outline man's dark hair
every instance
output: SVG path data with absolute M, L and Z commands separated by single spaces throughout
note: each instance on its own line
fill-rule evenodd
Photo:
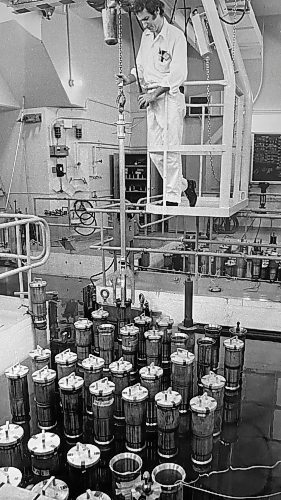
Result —
M 159 13 L 162 17 L 164 13 L 164 3 L 160 0 L 135 0 L 133 4 L 133 9 L 136 14 L 141 12 L 145 9 L 151 14 L 156 14 L 156 13 L 159 8 Z

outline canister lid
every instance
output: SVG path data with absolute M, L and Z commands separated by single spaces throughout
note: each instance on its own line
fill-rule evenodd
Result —
M 244 342 L 236 336 L 235 336 L 228 339 L 224 340 L 223 345 L 224 343 L 225 348 L 232 350 L 242 350 L 244 346 Z
M 203 386 L 209 389 L 219 389 L 224 387 L 226 382 L 226 379 L 222 376 L 210 371 L 210 373 L 202 377 L 201 380 Z
M 172 326 L 174 324 L 174 320 L 168 316 L 163 316 L 156 320 L 156 325 L 160 328 L 169 327 L 167 326 Z
M 198 345 L 203 344 L 207 344 L 214 345 L 215 343 L 215 339 L 207 336 L 207 335 L 204 336 L 197 339 L 197 343 Z
M 163 407 L 170 407 L 170 408 L 179 406 L 181 404 L 182 398 L 180 394 L 178 392 L 174 391 L 170 388 L 167 389 L 167 390 L 159 392 L 155 397 L 155 401 L 158 406 Z
M 80 318 L 74 323 L 74 327 L 79 330 L 86 330 L 91 328 L 93 324 L 93 323 L 86 318 Z
M 69 365 L 74 363 L 77 362 L 77 354 L 71 351 L 69 350 L 71 349 L 67 349 L 59 353 L 55 356 L 55 362 L 58 364 L 65 365 Z
M 115 326 L 113 324 L 109 323 L 104 323 L 98 326 L 98 331 L 104 333 L 111 333 L 115 330 Z
M 100 459 L 100 451 L 98 447 L 94 445 L 90 444 L 83 444 L 78 442 L 75 446 L 70 449 L 67 454 L 67 462 L 72 466 L 76 468 L 81 468 L 86 469 L 96 464 Z
M 69 496 L 69 489 L 66 483 L 63 481 L 54 477 L 41 481 L 34 486 L 31 491 L 38 494 L 43 493 L 43 496 L 49 498 L 59 500 L 67 500 Z
M 29 287 L 32 288 L 42 288 L 47 286 L 47 282 L 43 280 L 40 278 L 36 278 L 34 281 L 30 282 Z
M 140 402 L 145 401 L 148 397 L 148 391 L 145 387 L 141 386 L 139 383 L 132 386 L 126 387 L 128 388 L 123 389 L 122 393 L 122 397 L 125 401 L 132 402 Z
M 109 370 L 114 374 L 121 374 L 128 373 L 133 370 L 131 369 L 133 368 L 132 363 L 123 359 L 125 358 L 121 357 L 119 360 L 112 362 L 109 366 Z
M 148 316 L 144 315 L 141 315 L 134 318 L 134 321 L 136 325 L 147 325 L 151 324 L 152 320 L 152 318 Z
M 188 340 L 188 335 L 184 333 L 180 332 L 176 332 L 174 333 L 173 333 L 171 337 L 171 341 L 177 341 L 181 340 L 186 341 Z
M 104 359 L 100 357 L 90 354 L 88 358 L 85 358 L 82 362 L 82 366 L 85 370 L 93 372 L 96 370 L 98 371 L 102 369 L 105 363 Z
M 0 447 L 3 447 L 13 445 L 18 443 L 23 437 L 24 432 L 22 427 L 18 425 L 9 423 L 9 421 L 6 421 L 6 423 L 0 427 Z
M 87 490 L 86 492 L 78 496 L 76 500 L 111 500 L 109 496 L 106 494 L 102 492 L 98 491 Z
M 210 412 L 215 410 L 217 406 L 217 403 L 215 399 L 207 395 L 206 391 L 203 395 L 197 396 L 191 399 L 190 402 L 190 406 L 191 410 L 197 413 L 202 414 L 206 414 Z
M 113 393 L 115 389 L 115 385 L 113 382 L 109 381 L 107 377 L 104 378 L 92 383 L 89 387 L 89 390 L 92 395 L 97 396 L 109 396 Z
M 134 325 L 132 324 L 128 324 L 121 328 L 120 329 L 120 333 L 121 337 L 122 335 L 127 336 L 136 335 L 139 333 L 139 329 Z
M 1 467 L 0 470 L 0 483 L 9 484 L 13 486 L 17 486 L 21 483 L 22 479 L 22 475 L 21 471 L 17 468 L 13 467 Z
M 54 453 L 59 448 L 60 444 L 60 439 L 58 435 L 54 433 L 46 432 L 43 430 L 41 433 L 34 435 L 29 439 L 28 443 L 28 447 L 29 451 L 35 455 L 48 455 Z
M 93 311 L 92 310 L 91 316 L 94 320 L 107 319 L 109 315 L 109 312 L 103 309 L 103 307 L 102 307 L 97 310 Z
M 72 372 L 71 374 L 67 376 L 60 379 L 58 383 L 59 384 L 59 388 L 66 391 L 74 391 L 79 389 L 83 386 L 84 382 L 83 378 L 75 374 L 75 372 Z
M 53 381 L 56 377 L 56 371 L 52 369 L 48 368 L 48 366 L 47 365 L 36 371 L 32 374 L 32 378 L 35 383 L 40 383 L 44 384 L 44 383 Z
M 236 327 L 231 327 L 229 330 L 229 332 L 233 335 L 237 335 L 239 338 L 239 335 L 246 335 L 247 331 L 247 329 L 243 327 L 241 327 L 239 320 L 236 325 Z
M 208 324 L 204 326 L 204 329 L 207 330 L 216 331 L 220 332 L 222 329 L 223 328 L 219 325 L 215 324 Z
M 43 348 L 38 345 L 37 344 L 37 348 L 28 353 L 30 354 L 29 355 L 32 359 L 40 361 L 48 360 L 49 359 L 51 355 L 51 351 L 48 349 Z
M 144 333 L 145 340 L 146 339 L 148 339 L 152 341 L 155 340 L 160 340 L 163 336 L 163 331 L 158 330 L 154 329 L 153 330 L 149 330 Z
M 142 367 L 139 371 L 140 377 L 146 380 L 146 379 L 151 380 L 157 379 L 163 376 L 163 369 L 160 367 L 153 364 L 155 363 L 152 363 L 148 366 Z
M 176 364 L 185 365 L 189 365 L 193 363 L 195 358 L 195 355 L 187 350 L 186 349 L 178 348 L 177 347 L 177 351 L 171 354 L 171 362 Z
M 26 376 L 27 375 L 29 371 L 28 367 L 25 366 L 20 364 L 21 363 L 18 363 L 5 370 L 5 374 L 7 378 L 14 379 L 22 378 Z

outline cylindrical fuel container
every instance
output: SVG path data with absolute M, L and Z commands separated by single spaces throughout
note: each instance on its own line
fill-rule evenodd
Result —
M 149 365 L 153 363 L 157 366 L 162 366 L 162 344 L 163 332 L 153 329 L 154 330 L 149 330 L 145 333 L 146 347 L 146 357 L 147 365 Z
M 257 280 L 260 278 L 261 270 L 261 266 L 262 260 L 258 258 L 253 257 L 252 260 L 252 280 Z
M 103 377 L 104 359 L 100 357 L 90 354 L 88 358 L 84 359 L 82 362 L 82 367 L 84 375 L 84 382 L 85 400 L 86 412 L 90 415 L 92 415 L 92 397 L 89 390 L 90 385 Z
M 60 439 L 58 435 L 43 430 L 40 434 L 33 435 L 28 442 L 28 449 L 31 455 L 31 460 L 32 470 L 35 476 L 40 476 L 47 477 L 53 475 L 57 473 L 59 469 L 59 460 L 58 451 L 60 444 Z
M 171 354 L 177 351 L 178 348 L 187 349 L 188 337 L 188 335 L 180 332 L 176 332 L 172 334 L 171 339 Z
M 141 315 L 134 318 L 134 322 L 136 326 L 139 330 L 138 341 L 138 368 L 140 368 L 146 365 L 146 348 L 145 337 L 144 335 L 147 330 L 149 330 L 150 326 L 152 322 L 152 318 L 149 316 L 147 316 L 144 314 Z
M 33 372 L 39 370 L 45 366 L 47 365 L 49 368 L 50 364 L 51 352 L 48 348 L 43 348 L 38 345 L 36 349 L 35 349 L 28 353 L 32 360 L 32 370 Z
M 158 442 L 158 453 L 161 457 L 168 458 L 173 457 L 178 453 L 177 438 L 177 434 L 179 423 L 179 409 L 182 399 L 181 395 L 170 388 L 168 390 L 160 392 L 155 396 L 155 400 L 157 407 Z
M 99 309 L 92 312 L 91 315 L 93 323 L 93 340 L 92 353 L 96 355 L 99 355 L 99 335 L 98 328 L 100 325 L 105 323 L 109 316 L 109 312 L 103 309 L 103 307 L 100 307 Z
M 216 325 L 210 324 L 204 326 L 205 334 L 205 336 L 211 338 L 215 340 L 215 343 L 213 349 L 213 356 L 212 365 L 211 367 L 212 371 L 216 371 L 218 368 L 219 364 L 220 342 L 220 337 L 222 329 L 221 325 Z
M 234 258 L 229 258 L 225 263 L 225 275 L 229 277 L 235 277 L 236 275 L 236 259 Z
M 276 281 L 277 277 L 278 269 L 278 261 L 272 260 L 270 260 L 269 263 L 269 279 L 271 283 L 275 281 Z M 279 255 L 275 252 L 273 252 L 272 251 L 271 256 L 275 256 Z
M 191 414 L 192 412 L 191 421 L 191 429 L 192 433 L 191 448 L 191 458 L 194 463 L 199 465 L 203 465 L 211 462 L 212 458 L 214 424 L 214 413 L 217 407 L 217 403 L 214 398 L 210 397 L 205 393 L 201 396 L 197 396 L 191 399 L 190 404 Z
M 213 372 L 212 372 L 202 377 L 201 381 L 202 381 L 203 390 L 217 402 L 217 406 L 215 410 L 214 419 L 214 429 L 213 436 L 215 437 L 219 435 L 221 431 L 223 415 L 224 395 L 224 390 L 226 381 L 224 377 Z
M 149 472 L 145 471 L 143 475 L 142 481 L 134 486 L 131 491 L 131 500 L 160 500 L 161 494 L 161 486 L 157 483 L 152 481 Z
M 113 434 L 113 430 L 114 394 L 115 386 L 113 382 L 109 381 L 107 377 L 104 378 L 90 385 L 90 392 L 92 396 L 94 438 L 95 442 L 100 445 L 106 445 L 112 442 L 114 437 Z
M 260 279 L 264 280 L 268 280 L 269 278 L 269 259 L 262 259 L 261 269 L 260 278 Z
M 212 368 L 213 362 L 213 356 L 215 343 L 215 339 L 206 336 L 197 339 L 197 383 L 199 387 L 202 387 L 201 378 L 210 372 Z
M 122 392 L 122 397 L 124 404 L 124 411 L 126 427 L 126 448 L 130 451 L 140 451 L 145 448 L 145 433 L 146 411 L 148 395 L 148 390 L 139 384 L 134 384 L 136 385 L 125 388 Z
M 1 467 L 0 470 L 0 484 L 9 484 L 13 486 L 18 487 L 20 484 L 22 480 L 22 475 L 21 471 L 17 468 L 13 467 Z
M 161 358 L 162 356 L 162 364 L 164 370 L 166 368 L 164 367 L 170 368 L 171 343 L 172 329 L 174 322 L 173 318 L 163 316 L 157 320 L 156 321 L 156 326 L 159 330 L 163 332 L 162 345 Z
M 154 468 L 152 472 L 152 480 L 161 486 L 161 493 L 160 500 L 183 500 L 183 481 L 185 480 L 186 474 L 183 468 L 179 465 L 172 463 L 163 463 Z
M 237 390 L 240 386 L 241 375 L 243 358 L 244 348 L 244 342 L 236 336 L 225 340 L 224 343 L 225 350 L 224 369 L 224 374 L 226 381 L 225 388 L 233 391 Z
M 30 419 L 30 411 L 29 398 L 28 383 L 27 376 L 29 371 L 28 367 L 22 365 L 18 363 L 13 366 L 9 368 L 5 371 L 5 375 L 8 380 L 8 386 L 10 407 L 12 418 L 13 423 L 23 424 Z
M 224 443 L 230 444 L 236 442 L 238 438 L 238 430 L 240 418 L 241 410 L 241 395 L 242 391 L 240 387 L 237 391 L 231 391 L 225 390 L 224 400 L 223 419 L 223 424 L 222 428 L 221 441 Z
M 246 273 L 247 261 L 245 257 L 245 253 L 244 255 L 244 257 L 242 253 L 241 257 L 237 257 L 236 260 L 236 272 L 237 278 L 244 278 Z
M 130 374 L 133 368 L 130 362 L 125 360 L 122 356 L 118 361 L 115 361 L 109 365 L 111 375 L 111 379 L 115 386 L 115 390 L 114 397 L 115 401 L 114 414 L 114 418 L 118 420 L 124 420 L 124 404 L 122 398 L 122 391 L 130 385 Z
M 100 459 L 100 451 L 98 447 L 92 444 L 83 444 L 78 442 L 75 446 L 70 449 L 67 454 L 67 461 L 69 468 L 69 483 L 71 487 L 72 493 L 77 495 L 83 493 L 88 488 L 93 490 L 97 482 L 97 465 Z
M 32 493 L 34 493 L 37 499 L 36 495 L 42 495 L 42 499 L 44 497 L 59 500 L 68 500 L 69 496 L 69 488 L 65 482 L 52 476 L 48 479 L 46 479 L 36 484 L 32 489 Z
M 77 377 L 74 372 L 72 374 L 59 380 L 59 386 L 61 402 L 62 403 L 64 431 L 65 436 L 71 438 L 77 438 L 81 436 L 83 432 L 83 389 L 84 381 L 82 377 L 78 376 Z
M 139 329 L 132 324 L 128 324 L 121 328 L 119 333 L 122 343 L 122 355 L 125 361 L 127 361 L 132 364 L 132 369 L 130 374 L 131 382 L 134 382 L 136 377 L 137 371 L 137 365 L 138 343 L 138 339 Z
M 99 338 L 100 356 L 104 359 L 105 363 L 103 369 L 103 375 L 109 375 L 109 365 L 113 362 L 114 346 L 114 333 L 115 329 L 114 325 L 109 323 L 105 323 L 98 326 Z
M 163 265 L 164 269 L 171 270 L 173 269 L 173 254 L 169 253 L 164 253 L 163 256 Z
M 5 425 L 0 426 L 0 460 L 1 466 L 10 467 L 15 467 L 21 470 L 23 466 L 23 441 L 24 431 L 22 427 L 15 424 L 10 424 L 8 420 Z
M 243 371 L 245 354 L 246 343 L 246 339 L 247 329 L 243 327 L 240 326 L 240 322 L 237 322 L 237 323 L 236 327 L 233 327 L 229 329 L 229 331 L 232 337 L 235 336 L 236 336 L 241 340 L 244 342 L 244 346 L 242 356 L 241 366 L 241 370 L 240 379 L 241 379 Z
M 152 362 L 149 366 L 141 368 L 139 372 L 140 376 L 141 385 L 148 390 L 147 410 L 146 417 L 146 424 L 147 430 L 152 431 L 156 429 L 157 425 L 157 418 L 155 400 L 155 396 L 161 391 L 161 387 L 163 374 L 163 369 L 160 367 L 154 365 Z
M 113 496 L 114 500 L 120 500 L 120 498 L 127 500 L 131 500 L 131 490 L 134 485 L 140 482 L 141 478 L 142 459 L 134 453 L 120 453 L 112 458 L 109 463 L 109 467 L 112 473 L 112 488 Z
M 39 278 L 35 278 L 34 281 L 30 282 L 29 286 L 30 292 L 31 310 L 33 322 L 35 327 L 39 329 L 44 329 L 47 327 L 47 323 L 46 316 L 47 318 L 46 295 L 46 290 L 47 282 Z
M 77 358 L 78 366 L 81 366 L 84 359 L 89 357 L 90 352 L 91 354 L 92 338 L 92 327 L 93 323 L 85 318 L 80 318 L 74 323 L 76 343 L 77 353 Z
M 193 381 L 194 365 L 195 355 L 191 353 L 186 350 L 178 348 L 176 352 L 171 355 L 171 365 L 172 363 L 171 377 L 172 389 L 180 394 L 182 398 L 179 410 L 180 413 L 185 413 L 188 411 L 190 399 L 192 398 L 193 394 Z
M 100 491 L 96 491 L 90 490 L 88 489 L 86 492 L 78 496 L 76 500 L 111 500 L 110 497 L 106 494 Z
M 45 366 L 32 374 L 32 377 L 34 385 L 34 391 L 36 406 L 37 419 L 39 428 L 47 430 L 51 429 L 56 426 L 57 422 L 56 404 L 55 397 L 55 384 L 56 374 L 55 370 L 53 370 Z
M 55 356 L 55 362 L 57 367 L 57 371 L 58 379 L 59 380 L 69 375 L 75 371 L 77 366 L 77 354 L 71 351 L 69 350 L 71 349 L 66 349 L 60 353 Z

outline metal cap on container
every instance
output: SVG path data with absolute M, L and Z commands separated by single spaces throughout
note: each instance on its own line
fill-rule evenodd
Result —
M 182 340 L 182 339 L 186 341 L 188 340 L 188 335 L 184 333 L 180 332 L 176 332 L 172 334 L 171 339 L 172 340 L 176 341 L 178 340 Z
M 41 383 L 43 384 L 47 382 L 51 382 L 51 381 L 55 380 L 56 376 L 56 371 L 52 369 L 48 368 L 47 364 L 46 366 L 45 366 L 39 370 L 35 371 L 32 375 L 33 382 L 37 383 Z
M 86 492 L 78 496 L 76 500 L 111 500 L 109 496 L 103 492 L 90 490 L 88 489 Z
M 158 406 L 163 407 L 170 407 L 170 408 L 179 406 L 181 404 L 182 398 L 180 394 L 178 392 L 174 391 L 170 388 L 167 389 L 167 390 L 159 392 L 155 397 L 155 401 Z
M 67 500 L 69 497 L 69 488 L 65 482 L 52 476 L 51 478 L 42 481 L 33 486 L 31 491 L 36 494 L 42 494 L 42 497 L 46 498 L 45 497 L 58 500 Z
M 52 454 L 57 451 L 60 445 L 60 439 L 58 435 L 54 433 L 46 432 L 43 430 L 41 433 L 34 435 L 29 439 L 28 444 L 28 448 L 30 452 L 35 455 L 47 455 Z
M 100 451 L 98 447 L 94 445 L 90 444 L 83 444 L 78 442 L 75 446 L 70 449 L 67 454 L 67 460 L 68 464 L 76 468 L 81 468 L 86 469 L 95 465 L 100 459 Z
M 149 330 L 144 333 L 144 335 L 145 339 L 154 340 L 160 340 L 163 336 L 163 332 L 159 330 L 153 329 L 154 330 Z
M 93 372 L 98 371 L 102 369 L 105 363 L 104 359 L 100 357 L 90 354 L 88 358 L 85 358 L 82 362 L 82 368 L 88 371 Z
M 231 350 L 242 350 L 244 346 L 244 342 L 236 336 L 235 336 L 228 339 L 224 340 L 223 345 L 224 343 L 225 348 Z
M 240 326 L 240 322 L 237 322 L 237 323 L 236 327 L 231 327 L 229 330 L 229 332 L 233 335 L 237 335 L 239 337 L 241 335 L 246 335 L 247 333 L 247 329 L 243 327 Z
M 7 420 L 6 423 L 0 427 L 0 447 L 3 448 L 3 447 L 12 445 L 16 444 L 23 438 L 24 432 L 23 428 L 20 426 L 15 424 L 11 424 Z
M 217 331 L 221 331 L 222 327 L 220 325 L 214 324 L 208 324 L 204 326 L 204 329 L 209 330 L 213 330 L 214 332 Z
M 160 484 L 155 482 L 151 480 L 149 472 L 145 471 L 142 478 L 142 481 L 134 485 L 131 491 L 132 499 L 137 500 L 142 500 L 148 498 L 151 500 L 155 500 L 160 499 L 162 490 Z
M 149 366 L 142 367 L 139 371 L 140 376 L 142 379 L 153 380 L 160 378 L 162 375 L 163 377 L 163 370 L 161 367 L 157 366 L 152 362 Z
M 104 333 L 110 333 L 115 330 L 115 326 L 113 324 L 109 323 L 104 323 L 98 326 L 98 331 Z
M 91 328 L 93 324 L 91 321 L 86 318 L 80 318 L 74 323 L 74 327 L 79 330 L 86 330 Z
M 30 282 L 29 287 L 32 288 L 42 288 L 47 286 L 47 282 L 43 280 L 40 278 L 35 278 L 35 280 Z
M 204 387 L 210 389 L 210 390 L 215 389 L 220 389 L 224 387 L 226 382 L 226 379 L 221 375 L 219 375 L 211 371 L 210 372 L 209 374 L 205 375 L 201 378 L 201 382 Z
M 120 329 L 120 335 L 130 336 L 134 336 L 138 334 L 139 333 L 139 329 L 134 325 L 132 324 L 128 324 L 121 328 Z
M 125 401 L 132 402 L 140 402 L 145 401 L 148 397 L 148 391 L 145 387 L 141 386 L 139 383 L 132 386 L 126 387 L 128 388 L 123 389 L 122 393 L 122 397 Z
M 71 349 L 67 349 L 63 351 L 55 356 L 55 361 L 57 364 L 64 365 L 69 365 L 74 363 L 77 362 L 77 354 L 71 351 L 69 350 Z
M 122 357 L 118 360 L 113 362 L 109 365 L 109 369 L 111 373 L 116 374 L 122 374 L 129 373 L 131 370 L 132 372 L 133 364 L 128 361 L 124 360 L 124 358 Z
M 50 350 L 46 348 L 42 348 L 41 346 L 37 345 L 37 348 L 29 352 L 29 356 L 36 361 L 44 361 L 49 359 L 51 355 L 51 351 Z
M 115 389 L 115 384 L 112 382 L 106 377 L 104 378 L 92 383 L 89 387 L 89 390 L 92 395 L 97 396 L 109 396 L 114 393 Z
M 22 475 L 21 471 L 17 468 L 13 467 L 1 467 L 0 470 L 0 483 L 9 484 L 13 486 L 19 486 L 22 480 Z
M 135 325 L 142 326 L 151 324 L 152 320 L 151 316 L 141 315 L 134 318 Z
M 214 345 L 215 343 L 215 339 L 207 336 L 207 335 L 204 336 L 197 339 L 197 345 L 204 344 Z
M 215 399 L 207 395 L 206 391 L 203 395 L 197 396 L 191 399 L 190 402 L 190 407 L 192 411 L 201 414 L 205 414 L 210 413 L 210 412 L 215 410 L 217 406 L 217 403 Z
M 163 316 L 156 320 L 156 322 L 157 326 L 161 329 L 166 327 L 171 326 L 174 324 L 174 320 L 168 316 Z
M 67 376 L 60 379 L 58 383 L 59 383 L 59 388 L 66 391 L 73 391 L 78 390 L 82 387 L 84 383 L 84 379 L 81 377 L 75 374 L 75 372 L 72 372 L 71 374 Z
M 18 363 L 5 370 L 5 374 L 7 378 L 12 379 L 16 379 L 23 378 L 27 375 L 29 371 L 28 367 L 25 366 L 20 364 L 21 363 Z
M 97 310 L 93 311 L 92 310 L 91 316 L 93 320 L 96 320 L 107 319 L 109 315 L 109 312 L 105 310 L 102 307 Z
M 178 348 L 177 348 L 176 352 L 172 353 L 170 358 L 172 363 L 178 364 L 181 365 L 189 365 L 193 363 L 195 358 L 195 355 L 187 350 L 186 349 Z

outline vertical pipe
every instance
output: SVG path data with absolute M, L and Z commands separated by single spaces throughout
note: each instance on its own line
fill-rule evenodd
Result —
M 168 97 L 166 92 L 165 97 L 165 113 L 164 134 L 164 138 L 163 165 L 163 205 L 166 206 L 167 184 L 167 171 L 168 141 Z
M 20 234 L 19 225 L 15 226 L 16 236 L 16 241 L 17 255 L 21 255 L 22 253 L 22 248 Z M 24 290 L 23 283 L 23 274 L 20 270 L 19 275 L 20 297 L 21 299 L 24 298 L 24 293 L 23 295 Z M 22 264 L 21 260 L 18 256 L 17 260 L 18 268 L 20 269 Z M 15 219 L 15 220 L 19 220 L 16 216 Z
M 103 282 L 103 286 L 106 286 L 106 277 L 105 264 L 105 260 L 104 241 L 104 228 L 103 217 L 104 215 L 102 211 L 101 216 L 101 243 L 102 261 L 102 266 Z

